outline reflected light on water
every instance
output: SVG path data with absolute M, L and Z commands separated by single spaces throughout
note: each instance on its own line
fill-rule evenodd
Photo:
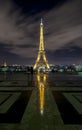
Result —
M 44 74 L 40 73 L 42 74 L 38 73 L 37 76 L 38 86 L 39 90 L 39 94 L 40 100 L 39 98 L 40 104 L 40 112 L 42 116 L 44 112 L 44 93 L 46 80 L 46 74 L 42 73 Z

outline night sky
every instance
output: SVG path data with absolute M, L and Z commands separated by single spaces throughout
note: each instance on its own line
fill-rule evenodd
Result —
M 0 64 L 1 64 L 5 61 L 9 64 L 34 64 L 37 57 L 39 45 L 39 40 L 40 22 L 41 18 L 43 18 L 44 28 L 44 39 L 46 55 L 49 62 L 49 64 L 74 64 L 72 63 L 78 64 L 82 64 L 82 0 L 37 0 L 39 1 L 33 0 L 0 0 Z

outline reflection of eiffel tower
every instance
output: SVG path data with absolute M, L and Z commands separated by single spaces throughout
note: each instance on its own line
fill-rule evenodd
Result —
M 40 42 L 38 54 L 36 62 L 34 66 L 34 71 L 36 68 L 43 67 L 47 67 L 45 68 L 49 69 L 49 65 L 47 60 L 46 57 L 44 49 L 44 45 L 43 32 L 43 23 L 41 18 L 40 29 Z
M 44 99 L 45 101 L 44 96 L 45 89 L 46 81 L 46 75 L 44 73 L 40 75 L 40 73 L 38 73 L 37 78 L 39 91 L 40 96 L 39 94 L 40 100 L 40 112 L 42 116 L 44 112 Z

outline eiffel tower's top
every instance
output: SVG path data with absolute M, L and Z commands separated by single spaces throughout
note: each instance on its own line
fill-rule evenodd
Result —
M 43 25 L 43 21 L 41 17 L 41 21 L 40 25 Z

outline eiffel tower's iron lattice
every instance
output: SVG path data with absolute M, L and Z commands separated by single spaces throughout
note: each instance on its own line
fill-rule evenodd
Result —
M 38 54 L 35 64 L 33 68 L 34 68 L 34 70 L 37 68 L 42 67 L 46 67 L 48 70 L 50 68 L 48 62 L 48 60 L 46 58 L 44 46 L 44 42 L 43 29 L 43 23 L 41 18 L 40 29 L 40 41 Z

